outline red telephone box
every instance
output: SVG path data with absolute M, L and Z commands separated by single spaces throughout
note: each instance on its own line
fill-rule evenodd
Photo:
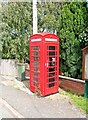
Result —
M 59 40 L 58 36 L 54 35 L 56 34 L 45 33 L 41 33 L 39 34 L 35 34 L 30 37 L 30 89 L 32 92 L 36 92 L 38 94 L 42 96 L 44 96 L 54 93 L 58 92 L 59 78 L 58 79 L 59 71 Z

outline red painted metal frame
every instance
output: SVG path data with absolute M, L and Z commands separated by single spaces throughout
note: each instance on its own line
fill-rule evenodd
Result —
M 44 96 L 54 93 L 58 92 L 59 78 L 58 79 L 59 69 L 59 37 L 53 34 L 47 33 L 43 33 L 39 34 L 36 34 L 31 36 L 30 39 L 30 90 L 33 92 L 37 91 L 36 90 L 36 85 L 39 85 L 37 86 L 39 89 L 39 95 L 40 93 L 43 97 Z M 49 52 L 54 52 L 54 59 L 52 56 L 51 58 L 56 60 L 55 61 L 54 63 L 57 65 L 53 66 L 50 66 L 50 67 L 49 67 L 48 63 L 49 64 L 48 58 L 50 58 L 50 55 L 49 56 L 48 53 L 50 54 L 51 53 Z M 56 71 L 52 71 L 51 74 L 50 74 L 47 70 L 51 69 L 49 68 L 51 67 L 51 68 L 56 67 L 55 70 Z M 46 50 L 50 47 L 48 46 L 54 46 L 55 50 Z M 58 41 L 45 41 L 46 38 L 51 39 L 56 40 Z M 39 66 L 38 67 L 34 67 L 35 62 L 37 65 L 37 62 L 39 62 Z M 39 51 L 39 55 L 37 58 L 35 55 L 33 56 L 34 53 L 37 53 L 37 55 Z M 35 69 L 39 68 L 39 71 L 38 72 L 34 72 L 34 68 Z M 52 74 L 56 74 L 52 77 L 51 77 L 52 79 L 46 75 L 52 75 Z M 36 82 L 34 81 L 36 80 L 35 75 L 37 75 L 38 81 Z M 39 46 L 39 50 L 32 50 L 34 49 L 32 48 L 34 48 L 37 47 L 37 49 L 38 49 Z M 55 81 L 51 82 L 51 86 L 49 80 L 53 80 Z M 34 61 L 34 59 L 39 59 L 39 61 Z M 37 83 L 38 84 L 35 84 L 33 83 Z

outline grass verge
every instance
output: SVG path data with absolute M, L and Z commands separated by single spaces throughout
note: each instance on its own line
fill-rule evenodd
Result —
M 71 98 L 71 102 L 79 108 L 80 110 L 88 115 L 88 98 L 84 98 L 83 96 L 75 94 L 76 93 L 72 93 L 68 91 L 66 91 L 68 92 L 64 91 L 59 92 L 64 95 L 66 95 L 70 97 Z

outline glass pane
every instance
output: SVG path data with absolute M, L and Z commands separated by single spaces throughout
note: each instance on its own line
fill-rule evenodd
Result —
M 34 76 L 38 77 L 38 73 L 34 73 Z
M 49 62 L 49 66 L 55 66 L 55 63 L 57 62 Z
M 49 50 L 55 50 L 55 46 L 49 46 Z
M 39 57 L 33 57 L 34 61 L 39 61 Z
M 49 82 L 54 82 L 55 80 L 55 78 L 49 78 Z
M 49 68 L 49 72 L 55 71 L 55 68 Z
M 55 52 L 49 52 L 49 55 L 55 55 Z
M 38 72 L 39 70 L 40 69 L 36 67 L 35 66 L 34 71 Z
M 51 68 L 48 68 L 48 72 L 51 72 L 55 71 L 55 67 Z
M 38 82 L 38 78 L 34 78 L 34 81 Z
M 35 46 L 34 48 L 33 46 L 33 50 L 39 50 L 39 46 Z
M 39 64 L 40 63 L 36 61 L 34 62 L 33 63 L 34 66 L 38 66 Z
M 52 83 L 47 86 L 50 88 L 55 86 L 55 83 Z
M 48 77 L 52 77 L 55 76 L 55 72 L 53 73 L 49 73 Z
M 49 62 L 53 62 L 51 63 L 55 62 L 56 60 L 56 58 L 54 57 L 49 57 Z M 50 65 L 52 66 L 54 64 Z
M 34 52 L 34 56 L 38 56 L 39 54 L 39 52 Z

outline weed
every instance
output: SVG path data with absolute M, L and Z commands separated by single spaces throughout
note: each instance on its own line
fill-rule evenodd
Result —
M 61 91 L 60 94 L 66 95 L 70 97 L 73 104 L 77 106 L 79 109 L 88 114 L 88 98 L 84 98 L 83 96 L 75 94 L 76 93 L 71 93 L 70 91 L 66 92 L 67 91 Z

